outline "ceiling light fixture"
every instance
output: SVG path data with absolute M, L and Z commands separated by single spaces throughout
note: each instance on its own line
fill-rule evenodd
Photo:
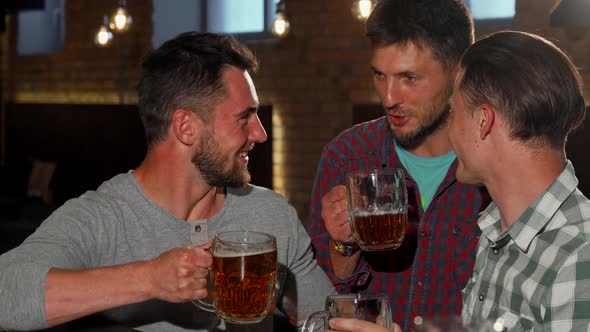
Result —
M 114 13 L 111 18 L 110 25 L 111 30 L 117 32 L 123 32 L 127 31 L 132 23 L 132 17 L 128 13 L 126 7 L 126 0 L 122 0 L 119 2 L 119 6 Z
M 284 37 L 289 33 L 290 29 L 290 24 L 285 15 L 285 4 L 283 0 L 281 0 L 276 6 L 276 15 L 272 23 L 271 28 L 271 32 L 276 36 L 280 38 Z
M 103 26 L 102 24 L 95 35 L 94 41 L 97 46 L 104 47 L 108 46 L 111 42 L 113 37 L 113 35 L 109 28 L 109 23 L 108 16 L 104 14 L 103 22 Z
M 359 20 L 364 21 L 368 18 L 373 9 L 375 4 L 373 0 L 355 0 L 353 3 L 352 10 L 353 16 Z

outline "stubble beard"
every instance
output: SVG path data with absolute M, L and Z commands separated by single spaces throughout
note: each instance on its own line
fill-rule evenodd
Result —
M 250 182 L 251 178 L 247 168 L 247 164 L 243 164 L 238 160 L 238 156 L 234 155 L 227 157 L 215 152 L 220 150 L 218 145 L 210 135 L 204 135 L 210 138 L 204 139 L 200 145 L 200 151 L 193 156 L 192 161 L 195 166 L 207 184 L 211 186 L 220 187 L 242 187 L 246 185 Z M 231 161 L 231 168 L 227 171 L 225 165 Z
M 448 110 L 449 108 L 448 104 L 443 104 L 438 110 L 434 110 L 434 106 L 427 112 L 428 116 L 424 120 L 415 130 L 405 134 L 397 134 L 394 129 L 394 125 L 389 121 L 389 125 L 397 144 L 406 149 L 414 148 L 422 144 L 430 136 L 441 128 L 447 123 L 449 114 Z

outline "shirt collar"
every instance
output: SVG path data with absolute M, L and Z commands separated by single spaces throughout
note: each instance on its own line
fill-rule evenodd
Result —
M 573 166 L 569 160 L 568 160 L 565 168 L 552 184 L 542 193 L 536 199 L 523 213 L 505 232 L 501 233 L 501 223 L 500 212 L 496 205 L 492 202 L 481 214 L 478 223 L 483 235 L 492 243 L 492 246 L 502 246 L 507 243 L 507 237 L 511 238 L 522 251 L 527 251 L 534 237 L 544 229 L 566 199 L 577 187 L 578 183 Z

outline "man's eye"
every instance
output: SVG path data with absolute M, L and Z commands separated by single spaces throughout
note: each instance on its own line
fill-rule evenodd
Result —
M 373 75 L 376 79 L 380 79 L 384 77 L 384 74 L 380 72 L 374 72 Z
M 414 75 L 408 75 L 406 76 L 406 80 L 407 80 L 411 82 L 415 82 L 417 79 L 418 78 Z
M 241 122 L 244 124 L 247 124 L 252 115 L 252 113 L 247 113 L 249 114 L 242 115 L 239 120 Z

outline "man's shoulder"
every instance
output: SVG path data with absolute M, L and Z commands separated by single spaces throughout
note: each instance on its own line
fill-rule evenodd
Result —
M 553 244 L 559 246 L 563 251 L 576 250 L 583 247 L 590 252 L 590 200 L 583 195 L 577 188 L 566 200 L 562 202 L 557 214 L 553 217 L 552 224 L 548 228 L 559 233 L 554 238 Z
M 134 187 L 133 180 L 129 177 L 133 176 L 129 173 L 122 173 L 124 174 L 119 174 L 104 182 L 95 190 L 88 190 L 77 198 L 73 198 L 65 202 L 61 209 L 65 210 L 85 208 L 111 208 L 115 205 L 120 205 L 124 201 L 129 200 L 132 195 L 129 193 L 137 192 Z
M 355 125 L 341 132 L 328 143 L 324 148 L 325 152 L 341 155 L 354 155 L 371 153 L 377 151 L 381 146 L 381 142 L 389 136 L 389 129 L 387 120 L 384 116 L 380 118 L 358 124 Z
M 381 117 L 376 119 L 356 124 L 340 133 L 334 138 L 330 142 L 327 146 L 338 145 L 338 144 L 347 143 L 351 141 L 360 140 L 362 141 L 372 139 L 386 135 L 388 130 L 388 123 L 385 117 Z

